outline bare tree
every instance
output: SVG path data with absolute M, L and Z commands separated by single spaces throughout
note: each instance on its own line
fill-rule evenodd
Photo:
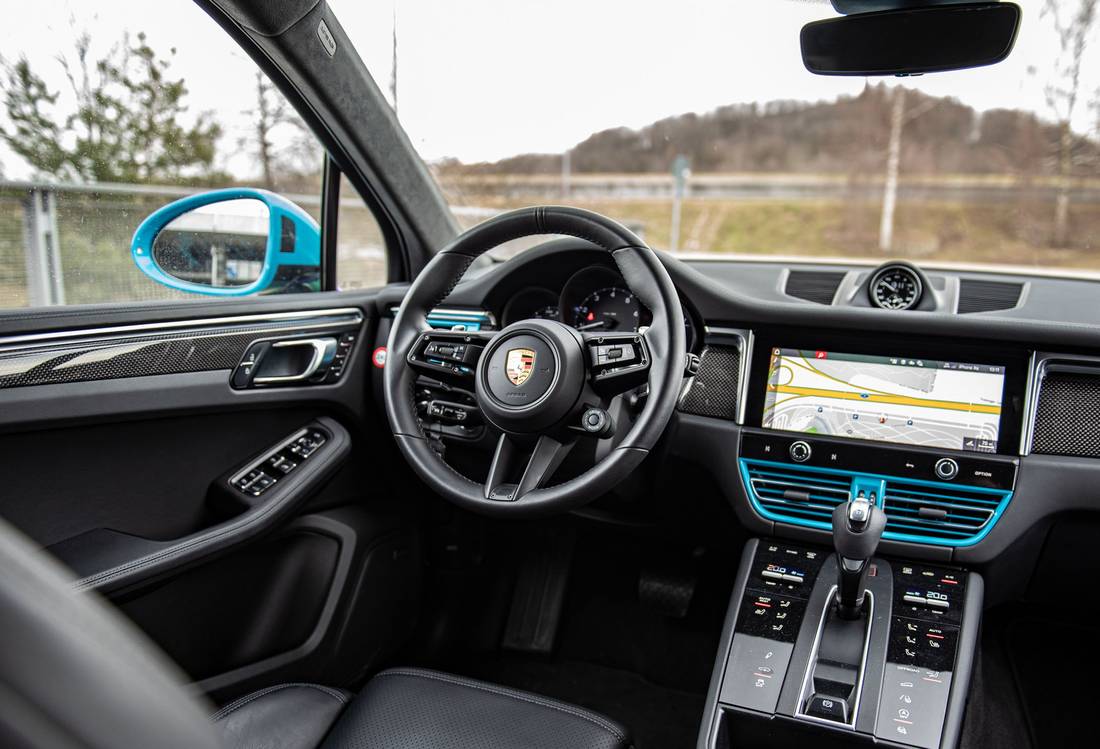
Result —
M 1059 127 L 1058 160 L 1058 192 L 1055 212 L 1054 245 L 1066 246 L 1069 236 L 1069 207 L 1073 160 L 1074 135 L 1072 129 L 1072 121 L 1081 98 L 1081 77 L 1084 58 L 1097 19 L 1099 0 L 1045 0 L 1042 14 L 1051 18 L 1059 40 L 1060 54 L 1055 66 L 1055 79 L 1049 82 L 1045 91 L 1048 104 L 1057 118 Z
M 263 186 L 269 189 L 278 189 L 280 177 L 314 169 L 316 150 L 308 128 L 282 95 L 262 72 L 256 71 L 256 106 L 245 113 L 254 118 L 252 137 L 242 139 L 242 147 L 252 147 L 260 165 Z M 286 126 L 292 129 L 292 135 L 276 136 L 276 132 Z

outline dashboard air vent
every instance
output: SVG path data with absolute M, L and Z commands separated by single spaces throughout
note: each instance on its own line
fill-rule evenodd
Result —
M 967 279 L 960 279 L 958 314 L 964 314 L 1011 309 L 1015 308 L 1019 302 L 1024 285 L 1017 283 L 1002 282 Z
M 858 492 L 882 489 L 878 501 L 887 517 L 883 539 L 953 547 L 971 545 L 981 540 L 990 530 L 1011 499 L 1010 491 L 870 474 L 741 458 L 740 467 L 750 500 L 759 513 L 770 520 L 806 527 L 830 530 L 833 509 Z
M 838 289 L 846 274 L 841 272 L 790 270 L 788 276 L 784 290 L 787 295 L 824 305 L 831 304 Z
M 887 518 L 884 537 L 926 543 L 932 540 L 947 544 L 969 543 L 986 532 L 1005 500 L 1006 493 L 992 490 L 983 490 L 953 485 L 933 488 L 894 479 L 886 482 L 884 508 Z
M 764 509 L 778 516 L 816 527 L 830 528 L 833 511 L 837 505 L 849 500 L 851 480 L 845 478 L 793 467 L 776 467 L 768 465 L 749 464 L 747 468 L 748 482 L 756 498 Z

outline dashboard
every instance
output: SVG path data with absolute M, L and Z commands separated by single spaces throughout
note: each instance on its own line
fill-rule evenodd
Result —
M 880 502 L 891 521 L 883 537 L 883 550 L 939 563 L 988 564 L 1068 512 L 1095 511 L 1094 487 L 1100 484 L 1100 311 L 1095 280 L 958 268 L 926 268 L 903 263 L 869 265 L 662 255 L 684 307 L 689 350 L 699 357 L 697 374 L 686 379 L 660 460 L 652 461 L 631 491 L 643 493 L 660 484 L 657 473 L 678 486 L 677 495 L 719 496 L 732 506 L 741 525 L 753 533 L 797 540 L 827 542 L 832 510 L 839 501 L 862 494 Z M 537 246 L 506 262 L 477 266 L 443 303 L 438 325 L 501 327 L 527 318 L 552 318 L 583 330 L 644 331 L 650 312 L 631 294 L 607 254 L 578 239 L 559 239 Z M 448 458 L 475 472 L 494 441 L 473 411 L 473 397 L 454 388 L 442 393 L 427 386 L 417 394 L 427 408 L 457 417 L 430 425 L 429 432 L 448 442 Z

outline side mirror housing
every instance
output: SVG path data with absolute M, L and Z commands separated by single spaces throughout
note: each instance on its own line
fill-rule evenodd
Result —
M 320 230 L 313 218 L 296 204 L 272 192 L 250 188 L 227 188 L 192 195 L 163 206 L 142 221 L 132 239 L 131 252 L 134 262 L 143 273 L 157 282 L 178 290 L 214 296 L 243 296 L 263 292 L 316 291 L 320 284 Z

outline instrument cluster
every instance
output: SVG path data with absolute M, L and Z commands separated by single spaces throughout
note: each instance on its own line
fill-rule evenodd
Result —
M 605 331 L 609 333 L 636 332 L 650 326 L 652 319 L 651 312 L 640 302 L 615 270 L 602 266 L 590 266 L 580 270 L 569 278 L 559 292 L 540 286 L 526 287 L 515 293 L 505 305 L 502 316 L 504 325 L 527 319 L 554 319 L 571 326 L 580 331 Z M 695 328 L 689 313 L 685 308 L 684 320 L 687 333 L 689 351 L 695 347 Z

